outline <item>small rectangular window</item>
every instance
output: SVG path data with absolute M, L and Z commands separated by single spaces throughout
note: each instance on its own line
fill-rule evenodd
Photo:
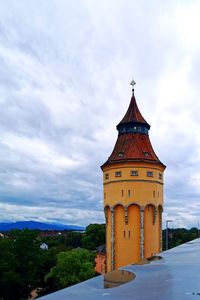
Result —
M 128 192 L 128 197 L 130 197 L 131 193 L 129 189 Z
M 105 175 L 105 179 L 109 179 L 109 174 L 107 172 Z
M 121 177 L 121 171 L 117 171 L 116 173 L 115 171 L 115 177 Z
M 149 154 L 149 153 L 145 151 L 143 151 L 143 153 L 147 158 Z
M 123 157 L 124 156 L 124 152 L 119 152 L 118 155 L 119 157 Z
M 124 194 L 123 189 L 121 193 L 122 197 L 123 197 Z
M 131 174 L 129 175 L 134 176 L 138 176 L 138 171 L 134 170 L 131 170 Z
M 153 177 L 153 172 L 151 171 L 147 171 L 147 177 Z
M 162 175 L 163 174 L 159 173 L 159 179 L 162 180 Z
M 124 239 L 125 237 L 125 230 L 124 232 Z
M 153 191 L 153 196 L 155 199 L 155 191 Z

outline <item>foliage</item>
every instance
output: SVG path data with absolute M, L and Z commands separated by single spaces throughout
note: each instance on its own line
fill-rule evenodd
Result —
M 94 255 L 88 251 L 83 249 L 78 249 L 75 253 L 71 250 L 82 246 L 83 232 L 64 231 L 61 235 L 49 236 L 42 236 L 41 232 L 34 230 L 14 230 L 6 234 L 8 238 L 0 238 L 0 299 L 7 300 L 18 300 L 27 299 L 33 289 L 40 287 L 42 290 L 42 294 L 46 294 L 67 285 L 82 281 L 94 275 Z M 56 257 L 62 252 L 67 253 L 69 252 L 69 257 L 72 257 L 68 264 L 69 276 L 67 271 L 66 276 L 62 278 L 64 270 L 62 269 L 56 268 L 60 259 Z M 101 226 L 97 225 L 99 232 L 95 230 L 97 237 L 99 234 L 99 237 L 91 247 L 94 248 L 102 243 L 102 234 L 104 239 L 105 232 L 101 230 Z M 48 252 L 40 249 L 40 245 L 45 242 L 49 248 Z M 90 241 L 93 237 L 93 231 L 88 230 L 86 236 Z M 53 274 L 57 270 L 57 277 L 46 274 Z M 72 267 L 70 267 L 70 261 L 72 261 Z M 74 262 L 72 258 L 76 258 Z M 72 271 L 77 271 L 72 274 Z M 50 272 L 51 269 L 55 271 Z
M 15 230 L 10 232 L 8 238 L 0 238 L 0 299 L 7 300 L 19 300 L 27 299 L 31 291 L 36 288 L 41 287 L 43 294 L 49 293 L 53 291 L 87 279 L 95 275 L 94 268 L 94 255 L 91 251 L 95 250 L 99 246 L 105 244 L 105 224 L 90 224 L 86 229 L 85 233 L 64 231 L 61 235 L 42 237 L 40 231 L 22 230 Z M 196 227 L 189 230 L 183 228 L 175 229 L 168 228 L 168 235 L 169 249 L 198 237 L 198 231 Z M 40 246 L 44 241 L 49 247 L 49 251 L 41 251 Z M 165 229 L 163 232 L 163 247 L 165 250 Z M 89 250 L 77 248 L 82 246 Z
M 83 247 L 90 250 L 96 250 L 97 247 L 105 244 L 105 224 L 91 224 L 87 226 L 82 240 L 83 244 Z
M 188 230 L 184 228 L 179 228 L 175 229 L 171 228 L 168 228 L 168 247 L 169 249 L 177 246 L 181 244 L 185 243 L 198 237 L 199 237 L 199 233 L 197 228 L 192 228 Z M 163 230 L 163 248 L 165 251 L 166 239 L 166 230 Z
M 83 233 L 81 232 L 76 232 L 70 231 L 69 233 L 68 231 L 66 242 L 65 240 L 65 245 L 69 248 L 73 248 L 82 247 L 82 241 Z
M 68 249 L 74 249 L 72 248 L 82 247 L 82 241 L 83 233 L 81 232 L 67 231 L 69 232 L 64 231 L 62 235 L 59 235 L 55 237 L 45 237 L 41 239 L 40 237 L 40 241 L 41 240 L 47 244 L 48 244 L 49 247 L 58 248 L 58 252 L 65 251 Z
M 74 249 L 69 251 L 59 253 L 57 257 L 57 262 L 56 266 L 52 268 L 49 274 L 45 278 L 47 282 L 53 279 L 56 283 L 56 288 L 63 288 L 90 278 L 95 275 L 94 266 L 94 257 L 88 250 L 84 249 Z
M 4 299 L 23 299 L 29 296 L 30 293 L 33 288 L 38 285 L 39 278 L 38 259 L 40 249 L 35 241 L 37 233 L 33 231 L 25 230 L 21 231 L 13 231 L 11 235 L 13 239 L 2 239 L 0 242 L 0 250 L 1 254 L 0 259 L 1 259 L 0 266 L 0 296 Z

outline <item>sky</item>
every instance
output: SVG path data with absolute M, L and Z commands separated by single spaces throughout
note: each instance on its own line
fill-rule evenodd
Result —
M 189 1 L 123 0 L 8 0 L 0 2 L 0 222 L 30 220 L 79 225 L 104 222 L 102 172 L 100 167 L 112 152 L 117 136 L 116 126 L 125 114 L 131 98 L 130 80 L 136 80 L 135 94 L 140 111 L 151 127 L 150 138 L 155 151 L 159 158 L 167 167 L 165 174 L 165 199 L 163 220 L 173 220 L 169 227 L 196 227 L 200 218 L 200 53 L 200 2 L 193 0 Z

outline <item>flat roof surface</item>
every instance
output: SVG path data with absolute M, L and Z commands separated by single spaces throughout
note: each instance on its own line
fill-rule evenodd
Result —
M 141 265 L 129 265 L 119 269 L 129 271 L 135 273 L 135 278 L 127 283 L 113 288 L 104 289 L 104 276 L 99 276 L 91 279 L 40 298 L 43 300 L 64 300 L 68 299 L 73 300 L 100 300 L 98 299 L 115 300 L 121 299 L 130 300 L 177 300 L 200 299 L 200 238 L 194 240 L 159 254 L 162 258 L 158 260 L 154 260 L 147 264 Z

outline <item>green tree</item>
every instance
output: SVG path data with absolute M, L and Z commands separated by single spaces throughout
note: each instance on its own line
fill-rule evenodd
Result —
M 77 232 L 69 231 L 67 234 L 66 238 L 65 239 L 65 245 L 69 248 L 73 248 L 82 247 L 82 241 L 83 233 L 81 232 Z
M 169 249 L 177 246 L 181 244 L 185 243 L 198 237 L 198 229 L 196 228 L 191 228 L 190 230 L 183 228 L 179 228 L 173 229 L 175 228 L 169 228 L 168 231 L 168 245 Z M 165 251 L 166 243 L 166 230 L 163 230 L 163 248 Z
M 15 258 L 13 252 L 13 241 L 9 239 L 1 239 L 0 242 L 0 294 L 0 298 L 2 298 L 8 300 L 15 299 L 12 294 L 13 294 L 13 290 L 16 290 L 17 295 L 18 293 L 18 289 L 21 282 L 20 277 L 15 271 Z
M 83 236 L 82 243 L 83 243 L 83 247 L 90 250 L 96 250 L 97 247 L 105 244 L 105 224 L 91 224 L 86 227 L 86 230 Z
M 66 287 L 80 282 L 95 276 L 94 265 L 94 255 L 89 252 L 88 250 L 84 249 L 74 249 L 69 251 L 59 253 L 57 257 L 57 262 L 56 266 L 52 268 L 49 274 L 45 278 L 47 282 L 53 280 L 57 289 Z
M 40 276 L 41 272 L 39 267 L 41 259 L 42 251 L 39 247 L 37 240 L 36 242 L 37 232 L 28 230 L 16 230 L 10 233 L 10 238 L 0 240 L 0 298 L 7 300 L 11 300 L 27 299 L 32 289 L 38 286 L 41 279 Z

